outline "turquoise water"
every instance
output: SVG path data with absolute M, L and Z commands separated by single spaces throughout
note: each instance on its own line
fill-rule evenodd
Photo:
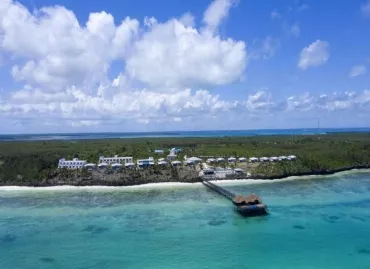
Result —
M 256 192 L 269 206 L 270 216 L 245 219 L 236 214 L 232 209 L 231 203 L 200 185 L 158 189 L 112 189 L 96 190 L 0 191 L 0 269 L 15 268 L 231 268 L 235 266 L 242 268 L 370 268 L 370 173 L 362 172 L 315 179 L 248 184 L 227 185 L 227 189 L 240 193 Z

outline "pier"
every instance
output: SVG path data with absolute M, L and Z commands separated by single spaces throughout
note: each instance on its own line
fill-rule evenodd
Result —
M 269 214 L 268 213 L 267 205 L 263 204 L 261 199 L 257 195 L 253 194 L 246 196 L 238 195 L 231 192 L 222 187 L 211 182 L 209 180 L 203 179 L 202 182 L 206 187 L 223 196 L 232 202 L 235 206 L 236 211 L 240 214 L 244 216 L 257 216 Z

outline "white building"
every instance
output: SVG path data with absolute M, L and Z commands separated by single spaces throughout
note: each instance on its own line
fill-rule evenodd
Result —
M 229 163 L 235 163 L 237 159 L 234 157 L 229 157 L 228 160 Z
M 120 164 L 133 163 L 133 157 L 120 157 L 117 155 L 113 156 L 115 157 L 108 157 L 100 156 L 99 159 L 99 163 L 103 163 L 112 164 L 116 163 Z
M 172 153 L 168 155 L 167 156 L 167 160 L 173 160 L 177 159 L 177 155 L 176 154 L 172 154 Z
M 160 154 L 164 154 L 164 150 L 158 149 L 157 149 L 153 151 L 155 152 L 153 153 Z
M 73 160 L 66 160 L 65 158 L 61 158 L 63 159 L 60 159 L 58 164 L 58 168 L 76 169 L 82 169 L 85 165 L 87 163 L 86 160 L 80 160 L 77 158 L 73 158 Z
M 187 158 L 186 160 L 189 164 L 190 162 L 193 163 L 198 163 L 202 162 L 202 159 L 197 157 L 189 157 L 191 158 Z
M 252 157 L 248 159 L 250 160 L 248 161 L 253 162 L 257 162 L 260 160 L 256 157 Z
M 145 167 L 154 165 L 154 158 L 152 157 L 147 158 L 149 159 L 143 159 L 137 160 L 137 163 L 138 167 Z
M 181 164 L 181 161 L 172 161 L 171 164 L 173 166 L 181 166 L 182 162 Z
M 221 158 L 217 158 L 217 162 L 224 162 L 226 160 L 224 158 L 220 157 Z
M 240 157 L 239 160 L 239 162 L 246 162 L 247 160 L 248 159 L 244 157 Z
M 215 161 L 217 160 L 213 158 L 209 158 L 209 160 L 208 158 L 206 162 L 210 164 L 217 162 Z

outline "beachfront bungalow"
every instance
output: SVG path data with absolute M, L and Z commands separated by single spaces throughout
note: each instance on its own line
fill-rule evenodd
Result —
M 208 158 L 210 159 L 206 159 L 208 160 L 206 161 L 208 164 L 212 164 L 216 162 L 216 159 L 212 158 Z
M 177 159 L 177 155 L 176 154 L 172 154 L 172 153 L 168 155 L 167 156 L 167 160 L 169 160 L 169 161 Z
M 157 150 L 154 150 L 154 153 L 161 155 L 164 154 L 164 150 L 159 149 L 155 149 Z
M 291 155 L 286 158 L 289 160 L 296 160 L 297 157 L 295 155 Z
M 236 160 L 238 160 L 234 157 L 229 157 L 228 159 L 228 163 L 236 163 Z
M 277 157 L 271 157 L 268 159 L 272 162 L 276 162 L 280 159 Z
M 166 166 L 169 164 L 167 162 L 163 160 L 164 161 L 158 161 L 157 165 L 158 164 L 160 166 Z
M 152 157 L 147 158 L 149 159 L 143 159 L 137 160 L 137 166 L 141 168 L 142 168 L 154 165 L 154 158 Z
M 74 158 L 71 160 L 67 160 L 64 158 L 63 158 L 59 160 L 58 164 L 58 168 L 61 169 L 63 168 L 75 170 L 73 169 L 81 169 L 86 165 L 87 161 L 83 160 L 79 160 L 78 158 Z
M 158 162 L 166 161 L 166 159 L 164 158 L 160 158 L 159 157 Z
M 221 158 L 217 158 L 217 162 L 224 162 L 226 160 L 224 158 L 220 157 Z
M 101 170 L 105 169 L 110 165 L 107 163 L 99 163 L 98 165 L 98 169 Z
M 85 164 L 84 166 L 88 171 L 92 171 L 96 169 L 96 164 L 92 163 L 87 163 L 89 164 Z
M 136 167 L 134 163 L 126 163 L 125 166 L 126 169 L 135 169 L 135 167 Z
M 288 159 L 289 158 L 285 156 L 281 156 L 280 155 L 279 160 L 284 161 Z
M 122 170 L 121 169 L 123 165 L 119 163 L 115 163 L 111 165 L 111 168 L 116 171 Z
M 244 174 L 245 172 L 243 169 L 239 168 L 235 168 L 234 171 L 236 174 Z
M 133 157 L 120 157 L 117 155 L 116 155 L 112 157 L 108 157 L 100 156 L 99 159 L 99 163 L 115 164 L 116 163 L 122 164 L 129 163 L 133 163 Z
M 240 161 L 238 162 L 246 162 L 247 160 L 248 159 L 244 157 L 240 157 L 238 160 Z
M 262 162 L 268 162 L 270 159 L 267 157 L 262 157 L 258 159 Z
M 181 166 L 182 162 L 181 164 L 181 161 L 173 161 L 172 160 L 171 165 L 175 167 Z
M 187 162 L 192 162 L 190 163 L 196 164 L 202 162 L 202 159 L 197 157 L 191 157 L 186 159 Z
M 250 159 L 249 157 L 249 162 L 254 163 L 259 161 L 260 160 L 256 157 L 251 157 Z

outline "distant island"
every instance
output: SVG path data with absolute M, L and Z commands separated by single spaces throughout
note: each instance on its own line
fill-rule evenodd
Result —
M 35 141 L 6 141 L 0 142 L 0 186 L 50 186 L 63 185 L 86 186 L 92 185 L 123 186 L 162 182 L 199 182 L 201 178 L 199 173 L 207 159 L 214 157 L 225 158 L 225 162 L 219 162 L 211 166 L 215 168 L 239 170 L 246 172 L 242 174 L 231 174 L 224 177 L 228 179 L 249 177 L 256 179 L 275 179 L 291 176 L 328 174 L 353 169 L 370 168 L 370 133 L 334 133 L 322 135 L 285 135 L 238 137 L 209 137 L 137 138 L 89 140 Z M 86 168 L 73 170 L 65 169 L 58 169 L 58 163 L 61 158 L 71 159 L 78 158 L 95 164 L 100 156 L 132 156 L 134 160 L 152 157 L 156 160 L 166 157 L 166 153 L 162 153 L 159 149 L 166 151 L 172 148 L 182 148 L 175 159 L 183 162 L 185 156 L 196 156 L 202 160 L 199 164 L 187 166 L 160 165 L 155 164 L 145 168 L 123 168 L 117 169 L 91 170 Z M 281 160 L 252 162 L 248 161 L 252 156 L 259 159 L 265 156 L 288 156 L 295 155 L 295 161 L 285 161 Z M 238 158 L 245 157 L 247 161 L 231 163 L 227 162 L 227 158 L 232 156 Z

